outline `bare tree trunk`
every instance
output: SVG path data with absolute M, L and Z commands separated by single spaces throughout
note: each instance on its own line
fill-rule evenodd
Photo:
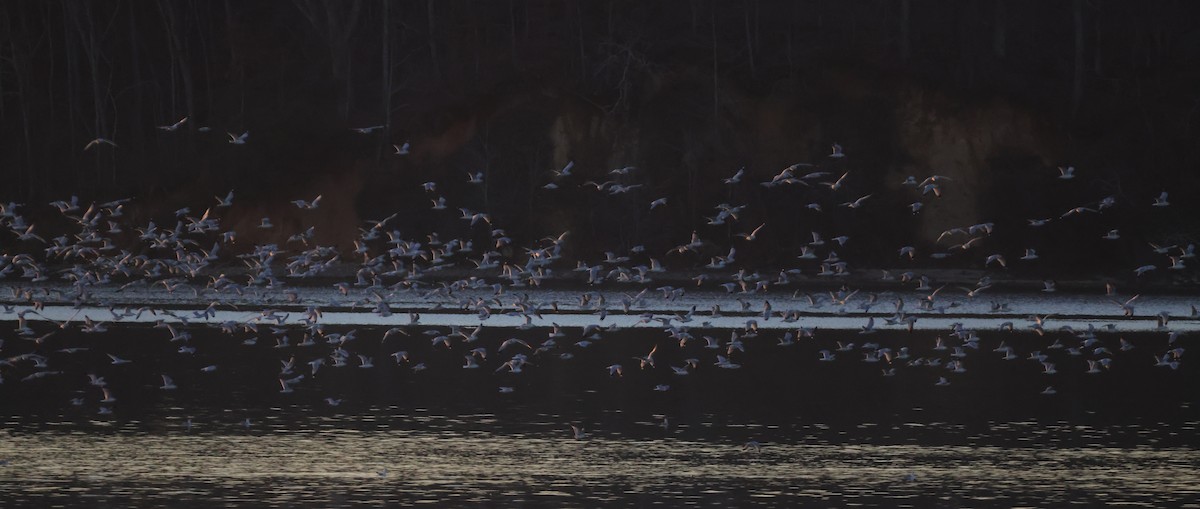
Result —
M 911 59 L 910 24 L 910 16 L 911 4 L 910 0 L 901 0 L 900 27 L 901 34 L 900 37 L 900 46 L 901 60 L 906 62 Z
M 183 85 L 186 116 L 190 118 L 194 117 L 194 83 L 188 56 L 180 35 L 180 27 L 181 22 L 171 2 L 160 2 L 159 10 L 168 39 L 168 46 L 172 62 L 172 69 L 177 68 L 179 77 Z M 165 122 L 172 123 L 178 120 L 178 112 L 173 110 Z M 174 106 L 175 98 L 173 93 L 172 104 Z
M 245 65 L 238 51 L 238 45 L 234 44 L 229 44 L 229 63 L 230 73 L 236 76 L 236 83 L 239 96 L 239 110 L 238 117 L 239 121 L 244 121 L 245 109 Z M 230 0 L 225 0 L 224 7 L 225 9 L 227 37 L 233 37 L 232 31 L 236 24 L 233 12 L 233 7 Z
M 78 87 L 79 79 L 77 49 L 73 36 L 73 32 L 69 28 L 71 24 L 71 14 L 67 4 L 63 4 L 62 14 L 63 18 L 62 31 L 63 35 L 64 59 L 66 70 L 65 77 L 65 87 L 68 103 L 68 131 L 74 133 L 77 128 L 76 115 L 79 111 L 78 102 L 79 94 Z
M 1080 108 L 1083 84 L 1084 64 L 1084 45 L 1083 0 L 1073 0 L 1075 46 L 1074 65 L 1074 75 L 1072 91 L 1072 98 L 1071 117 L 1074 119 Z
M 93 103 L 93 137 L 112 137 L 107 128 L 105 107 L 101 91 L 100 73 L 99 64 L 100 56 L 95 33 L 95 25 L 90 4 L 84 3 L 82 15 L 77 9 L 73 17 L 74 25 L 80 36 L 86 43 L 84 47 L 89 68 Z M 99 186 L 102 180 L 101 171 L 101 151 L 96 151 L 95 159 L 95 186 Z
M 317 0 L 294 0 L 294 4 L 309 21 L 313 27 L 326 41 L 329 49 L 332 78 L 338 85 L 338 109 L 339 121 L 347 122 L 353 98 L 352 76 L 351 69 L 352 60 L 350 44 L 361 10 L 361 0 L 355 0 L 349 3 L 335 0 L 323 0 L 323 12 L 317 8 Z
M 141 64 L 142 59 L 140 44 L 140 37 L 137 27 L 136 16 L 128 14 L 128 30 L 133 102 L 133 110 L 131 117 L 137 121 L 141 122 L 148 118 L 145 112 L 143 98 L 145 94 L 143 84 L 144 83 Z M 140 182 L 144 180 L 144 164 L 136 164 L 126 170 L 136 172 L 130 182 Z M 146 147 L 144 130 L 130 130 L 130 134 L 136 134 L 138 138 L 137 146 L 139 151 L 144 152 Z M 126 140 L 122 143 L 128 148 L 133 146 L 130 140 Z
M 1093 63 L 1093 73 L 1098 76 L 1102 75 L 1102 54 L 1101 50 L 1102 32 L 1102 26 L 1100 17 L 1098 14 L 1093 24 L 1094 30 Z
M 384 115 L 383 123 L 384 127 L 384 140 L 391 141 L 391 89 L 392 85 L 391 62 L 391 48 L 389 0 L 381 0 L 382 11 L 381 16 L 382 21 L 381 32 L 381 67 L 382 95 L 381 99 Z M 381 155 L 389 149 L 388 144 L 384 142 Z
M 510 40 L 510 47 L 511 57 L 514 67 L 516 66 L 518 61 L 517 40 L 517 30 L 515 16 L 515 10 L 516 8 L 514 0 L 510 0 L 509 5 Z M 432 28 L 432 17 L 431 19 L 430 25 Z M 431 44 L 432 42 L 432 34 L 431 36 Z
M 198 28 L 198 32 L 200 43 L 200 50 L 203 63 L 204 63 L 205 85 L 204 89 L 206 97 L 206 111 L 211 111 L 213 103 L 213 95 L 211 59 L 208 38 L 212 32 L 211 25 L 206 26 L 204 21 L 212 19 L 206 11 L 206 16 L 202 19 L 198 11 L 194 0 L 189 0 L 190 10 Z M 203 3 L 207 12 L 211 5 L 210 1 Z M 194 103 L 189 110 L 190 114 L 194 114 L 195 107 Z
M 439 60 L 437 52 L 437 47 L 435 35 L 435 27 L 434 0 L 427 0 L 428 38 L 428 42 L 435 78 L 440 79 Z
M 749 7 L 747 4 L 744 14 L 745 33 L 746 41 L 746 46 L 748 54 L 748 60 L 751 72 L 751 77 L 753 78 L 757 76 L 756 68 L 754 58 L 754 45 L 752 36 Z
M 29 71 L 25 53 L 17 47 L 18 37 L 13 33 L 12 18 L 25 19 L 20 16 L 9 16 L 4 16 L 5 34 L 8 40 L 12 58 L 10 62 L 16 82 L 16 97 L 21 116 L 23 138 L 24 160 L 19 164 L 17 190 L 25 188 L 26 199 L 31 199 L 34 194 L 34 176 L 37 172 L 31 171 L 34 160 L 32 149 L 32 135 L 30 121 L 30 106 L 25 93 L 29 88 Z M 3 102 L 3 90 L 0 90 L 0 102 Z M 28 40 L 27 34 L 23 39 Z M 0 83 L 6 80 L 0 79 Z M 0 110 L 0 116 L 4 112 Z M 15 8 L 20 9 L 20 5 Z
M 1005 0 L 995 0 L 995 14 L 994 19 L 992 44 L 994 56 L 999 59 L 1003 59 L 1006 55 L 1006 33 Z
M 710 25 L 712 42 L 713 72 L 713 119 L 714 141 L 719 137 L 719 73 L 718 52 L 716 24 L 716 14 L 717 4 L 715 0 L 711 6 L 710 17 Z
M 581 5 L 578 1 L 575 5 L 578 23 L 578 42 L 580 58 L 581 79 L 586 80 L 588 75 L 587 68 L 583 26 L 584 22 Z

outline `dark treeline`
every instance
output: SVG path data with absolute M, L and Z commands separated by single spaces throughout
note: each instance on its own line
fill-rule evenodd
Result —
M 344 246 L 357 220 L 406 206 L 424 210 L 429 200 L 417 184 L 440 178 L 448 197 L 475 192 L 463 206 L 488 211 L 527 238 L 570 229 L 584 237 L 614 239 L 606 245 L 679 244 L 679 229 L 697 228 L 718 201 L 763 203 L 747 222 L 774 218 L 777 225 L 803 214 L 803 195 L 793 204 L 762 200 L 758 189 L 729 191 L 719 180 L 746 166 L 748 180 L 762 181 L 793 162 L 824 162 L 832 142 L 842 143 L 849 157 L 832 171 L 852 171 L 857 190 L 894 189 L 904 175 L 952 174 L 965 190 L 939 218 L 877 234 L 891 247 L 906 244 L 913 231 L 932 232 L 1001 216 L 1014 206 L 1047 202 L 1059 191 L 1029 184 L 1029 175 L 1071 163 L 1085 183 L 1045 213 L 1109 195 L 1142 205 L 1161 189 L 1196 189 L 1200 102 L 1200 20 L 1192 2 L 962 0 L 958 1 L 682 1 L 303 0 L 263 2 L 184 0 L 155 1 L 12 0 L 0 6 L 0 199 L 36 203 L 78 194 L 86 201 L 136 196 L 149 216 L 186 204 L 203 207 L 215 195 L 236 188 L 247 225 L 292 199 L 324 193 L 342 233 L 328 237 Z M 566 162 L 575 161 L 580 180 L 601 180 L 612 167 L 638 166 L 645 186 L 637 198 L 543 197 L 541 187 Z M 895 214 L 883 206 L 856 219 L 824 219 L 834 229 Z M 674 208 L 652 222 L 644 202 L 668 195 Z M 481 191 L 466 186 L 465 171 L 485 171 L 489 179 Z M 1143 235 L 1190 235 L 1186 220 Z M 410 155 L 395 156 L 393 146 L 411 142 Z M 83 148 L 96 137 L 116 144 Z M 226 141 L 248 131 L 245 146 Z M 1130 213 L 1126 224 L 1139 225 L 1143 217 Z M 364 135 L 351 129 L 383 126 Z M 177 130 L 162 129 L 186 117 Z

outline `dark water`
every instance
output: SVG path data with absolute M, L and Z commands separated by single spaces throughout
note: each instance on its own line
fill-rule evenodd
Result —
M 243 506 L 247 507 L 410 506 L 592 507 L 613 502 L 622 506 L 923 507 L 1099 506 L 1195 507 L 1200 497 L 1200 387 L 1193 364 L 1156 368 L 1154 359 L 1190 340 L 1186 336 L 1170 346 L 1165 333 L 1100 334 L 1089 348 L 1072 355 L 1081 340 L 1067 333 L 1029 334 L 981 332 L 978 349 L 964 348 L 961 373 L 945 368 L 959 342 L 942 333 L 949 350 L 935 350 L 937 332 L 822 332 L 789 346 L 778 346 L 782 330 L 742 339 L 746 351 L 729 355 L 739 370 L 713 366 L 718 350 L 703 348 L 705 333 L 727 341 L 730 330 L 691 330 L 697 339 L 682 348 L 662 331 L 643 329 L 604 333 L 587 348 L 574 345 L 582 331 L 569 328 L 546 353 L 497 348 L 506 338 L 519 337 L 537 346 L 548 330 L 485 329 L 475 341 L 432 347 L 426 326 L 380 344 L 383 330 L 363 328 L 342 347 L 352 355 L 347 367 L 324 366 L 313 377 L 307 361 L 328 357 L 335 345 L 298 346 L 303 330 L 289 328 L 290 346 L 278 348 L 269 327 L 261 326 L 255 347 L 240 343 L 255 334 L 193 327 L 188 342 L 170 342 L 168 331 L 144 326 L 116 326 L 103 334 L 59 333 L 38 344 L 19 338 L 5 341 L 5 358 L 36 351 L 47 356 L 47 369 L 22 359 L 0 367 L 0 423 L 0 507 Z M 865 340 L 896 351 L 907 345 L 911 358 L 865 362 Z M 280 393 L 280 362 L 295 357 L 295 365 L 293 393 Z M 521 374 L 494 371 L 516 351 L 531 356 Z M 481 346 L 489 352 L 479 369 L 462 369 L 466 352 Z M 1043 364 L 1026 359 L 1034 349 L 1046 353 L 1058 372 L 1045 375 Z M 88 373 L 103 377 L 115 402 L 103 403 L 101 389 L 89 384 Z M 1112 358 L 1110 367 L 1089 375 L 1087 359 Z M 640 370 L 638 359 L 656 345 L 655 366 Z M 700 362 L 687 376 L 672 373 L 688 357 Z M 939 367 L 908 365 L 917 357 L 942 361 Z M 993 350 L 1002 342 L 1014 348 L 1014 361 Z M 408 350 L 410 361 L 398 364 L 388 354 Z M 59 373 L 23 382 L 24 376 L 49 369 Z M 820 349 L 835 350 L 835 361 L 818 361 Z M 359 368 L 359 353 L 375 361 L 375 368 Z M 159 390 L 165 372 L 179 388 Z M 610 376 L 607 365 L 622 363 L 623 376 Z M 586 438 L 573 439 L 571 425 L 583 427 Z M 858 344 L 851 351 L 837 352 L 838 342 Z M 107 353 L 133 362 L 114 366 Z M 749 440 L 762 444 L 758 450 L 742 450 Z M 1120 337 L 1135 347 L 1121 352 Z M 1049 348 L 1057 340 L 1068 348 Z

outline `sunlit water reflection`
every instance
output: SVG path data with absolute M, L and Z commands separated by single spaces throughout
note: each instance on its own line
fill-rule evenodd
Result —
M 41 350 L 60 374 L 22 382 L 37 367 L 16 360 L 0 392 L 0 507 L 260 507 L 405 506 L 556 507 L 636 506 L 787 507 L 1042 507 L 1089 506 L 1200 507 L 1200 389 L 1192 363 L 1174 369 L 1156 366 L 1154 359 L 1171 347 L 1190 344 L 1190 335 L 1170 344 L 1165 332 L 1100 332 L 1095 346 L 1109 346 L 1112 365 L 1099 374 L 1086 373 L 1091 353 L 1046 348 L 1053 340 L 1075 344 L 1069 333 L 980 332 L 982 347 L 967 354 L 964 373 L 894 362 L 895 376 L 881 376 L 882 361 L 864 362 L 861 345 L 830 362 L 819 361 L 817 351 L 868 339 L 854 330 L 822 331 L 791 346 L 778 346 L 782 331 L 763 331 L 734 356 L 743 369 L 717 369 L 701 340 L 678 348 L 658 330 L 636 329 L 608 332 L 590 347 L 568 346 L 580 333 L 573 329 L 555 353 L 536 356 L 522 375 L 494 371 L 503 358 L 487 357 L 481 369 L 462 369 L 464 349 L 481 345 L 493 352 L 506 337 L 545 338 L 548 330 L 485 329 L 471 345 L 433 346 L 421 333 L 381 342 L 382 330 L 364 326 L 346 348 L 377 360 L 374 369 L 328 367 L 295 385 L 294 393 L 279 393 L 280 361 L 328 356 L 330 344 L 279 347 L 263 328 L 259 345 L 242 344 L 248 333 L 225 334 L 209 327 L 192 327 L 193 354 L 180 354 L 165 330 L 123 324 L 100 334 L 58 333 L 39 345 L 18 339 L 6 345 L 6 355 Z M 896 351 L 907 346 L 914 358 L 950 357 L 935 347 L 937 332 L 884 331 L 868 338 Z M 105 377 L 115 398 L 112 415 L 98 414 L 100 390 L 88 385 L 88 373 Z M 1050 376 L 1024 357 L 1036 349 L 1049 353 L 1059 372 Z M 388 356 L 400 347 L 429 367 L 420 373 Z M 670 371 L 691 355 L 705 360 L 686 377 Z M 637 369 L 637 359 L 658 344 L 657 368 Z M 1018 348 L 1019 360 L 1005 360 L 993 349 L 1003 341 Z M 160 373 L 171 373 L 179 388 L 160 390 Z M 606 366 L 617 361 L 627 365 L 624 376 L 610 376 Z M 695 333 L 729 337 L 729 331 L 695 329 Z M 573 439 L 571 425 L 582 426 L 587 437 Z M 132 362 L 112 366 L 108 352 Z M 1057 395 L 1040 395 L 1046 384 L 1057 387 Z M 90 348 L 69 355 L 63 347 Z M 1121 352 L 1119 339 L 1136 347 Z M 952 384 L 934 385 L 944 375 Z
M 1 451 L 10 461 L 0 474 L 4 506 L 70 504 L 118 507 L 131 504 L 209 507 L 215 504 L 281 507 L 322 506 L 350 503 L 405 505 L 428 502 L 450 505 L 592 507 L 609 501 L 623 504 L 735 506 L 751 503 L 773 507 L 857 505 L 895 507 L 1122 505 L 1193 507 L 1200 494 L 1200 453 L 1193 449 L 1101 446 L 1069 448 L 890 445 L 826 445 L 803 443 L 768 443 L 756 452 L 743 452 L 738 444 L 672 438 L 632 439 L 602 434 L 582 440 L 563 438 L 552 432 L 536 437 L 525 434 L 495 434 L 468 424 L 460 430 L 285 430 L 264 426 L 242 433 L 47 432 L 6 434 Z

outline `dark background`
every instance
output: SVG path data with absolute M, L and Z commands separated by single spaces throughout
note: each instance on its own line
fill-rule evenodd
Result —
M 872 266 L 896 264 L 895 249 L 906 244 L 932 253 L 938 232 L 990 220 L 1002 225 L 990 250 L 1059 243 L 1075 252 L 1042 261 L 1047 270 L 1127 270 L 1152 260 L 1145 242 L 1188 244 L 1197 237 L 1197 208 L 1182 198 L 1197 187 L 1200 21 L 1191 2 L 961 0 L 957 1 L 469 1 L 298 0 L 289 2 L 14 0 L 0 7 L 0 199 L 32 204 L 23 212 L 34 219 L 49 217 L 45 202 L 78 193 L 84 201 L 134 197 L 129 218 L 143 223 L 187 204 L 200 211 L 234 188 L 238 204 L 221 212 L 224 227 L 238 229 L 246 243 L 278 241 L 307 226 L 317 226 L 317 241 L 347 249 L 361 220 L 401 212 L 396 226 L 407 236 L 464 229 L 455 207 L 487 211 L 521 244 L 571 229 L 571 255 L 643 244 L 660 254 L 696 229 L 719 244 L 766 221 L 764 241 L 743 249 L 743 256 L 785 266 L 811 229 L 858 239 L 843 251 Z M 849 178 L 841 192 L 806 188 L 768 189 L 753 185 L 800 161 Z M 1102 220 L 1091 218 L 1030 235 L 1024 220 L 1052 216 L 1111 195 L 1119 202 Z M 918 217 L 903 207 L 922 196 L 898 184 L 906 175 L 954 177 Z M 578 186 L 628 164 L 639 168 L 622 181 L 644 187 L 613 197 Z M 704 227 L 714 204 L 750 204 L 736 227 Z M 419 183 L 436 180 L 451 209 L 433 216 Z M 287 200 L 324 195 L 321 215 L 300 216 Z M 554 192 L 540 189 L 567 161 L 575 161 L 575 175 Z M 937 264 L 981 268 L 983 253 Z M 1175 190 L 1169 210 L 1148 207 L 1162 190 Z M 745 166 L 748 182 L 731 188 L 719 181 Z M 869 207 L 851 211 L 836 204 L 870 193 Z M 1079 178 L 1059 182 L 1056 165 L 1077 166 Z M 274 233 L 253 229 L 263 215 L 285 227 Z M 486 171 L 484 186 L 466 184 L 466 171 Z M 245 146 L 227 144 L 227 133 L 251 132 Z M 111 138 L 119 147 L 82 148 L 96 137 Z M 1098 236 L 1119 227 L 1125 240 L 1106 244 Z M 190 120 L 174 133 L 156 129 L 186 116 Z M 834 142 L 846 147 L 844 160 L 826 158 Z M 411 155 L 394 156 L 390 145 L 411 142 Z M 665 196 L 669 206 L 650 212 L 648 201 Z M 803 208 L 810 201 L 824 204 L 823 215 Z M 365 136 L 349 128 L 384 125 Z M 703 265 L 707 256 L 670 263 Z

